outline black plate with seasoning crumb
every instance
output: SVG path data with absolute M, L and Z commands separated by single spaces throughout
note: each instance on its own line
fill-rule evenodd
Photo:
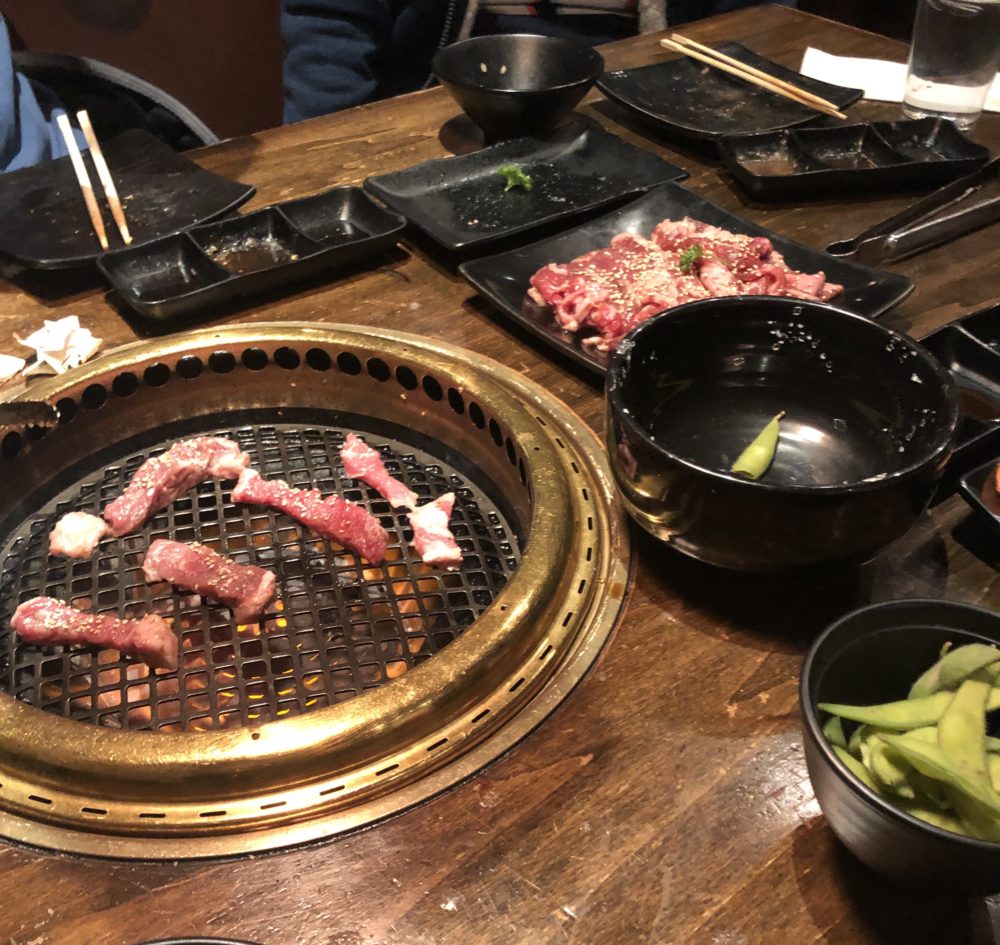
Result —
M 596 83 L 605 95 L 664 132 L 698 140 L 714 140 L 724 135 L 739 135 L 775 130 L 807 123 L 823 116 L 814 110 L 687 57 L 679 57 L 643 67 L 608 72 Z M 740 44 L 730 42 L 717 45 L 718 51 L 827 100 L 843 109 L 860 99 L 864 91 L 830 84 L 806 77 L 758 55 Z
M 607 205 L 645 191 L 661 183 L 686 179 L 686 171 L 608 132 L 592 121 L 580 120 L 565 126 L 545 141 L 527 137 L 504 142 L 467 155 L 425 162 L 400 172 L 367 178 L 364 186 L 449 251 L 469 250 Z M 509 190 L 499 168 L 514 165 L 532 181 L 530 191 L 516 185 Z
M 232 301 L 237 298 L 309 278 L 324 270 L 347 268 L 394 245 L 405 224 L 403 218 L 378 206 L 357 187 L 337 187 L 323 193 L 269 207 L 236 218 L 194 228 L 144 245 L 102 255 L 97 261 L 98 267 L 130 307 L 145 318 L 160 322 Z
M 934 118 L 891 122 L 878 122 L 822 128 L 807 128 L 721 138 L 717 143 L 722 162 L 743 188 L 755 197 L 774 200 L 820 197 L 843 193 L 929 189 L 975 170 L 990 158 L 988 149 L 965 138 L 950 121 Z
M 142 130 L 129 130 L 101 144 L 133 237 L 134 246 L 218 217 L 241 205 L 255 193 L 255 188 L 206 170 Z M 102 251 L 95 234 L 69 157 L 0 175 L 0 251 L 30 269 L 54 269 L 78 267 L 92 263 Z M 111 249 L 124 245 L 102 195 L 99 200 Z M 101 194 L 96 174 L 90 165 L 90 175 L 97 194 Z
M 565 263 L 593 250 L 608 246 L 615 235 L 628 232 L 648 237 L 657 224 L 666 219 L 678 220 L 687 217 L 734 232 L 769 238 L 791 268 L 804 272 L 824 272 L 830 282 L 844 285 L 844 292 L 830 300 L 835 305 L 874 319 L 912 292 L 913 284 L 903 276 L 836 258 L 777 235 L 721 208 L 677 184 L 667 184 L 653 190 L 620 209 L 561 234 L 518 249 L 463 263 L 458 269 L 477 290 L 510 318 L 588 369 L 603 374 L 611 356 L 584 345 L 577 334 L 560 330 L 548 308 L 536 304 L 527 295 L 531 275 L 550 263 Z

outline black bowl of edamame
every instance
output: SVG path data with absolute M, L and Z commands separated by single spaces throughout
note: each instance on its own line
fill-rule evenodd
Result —
M 715 565 L 747 571 L 778 572 L 828 563 L 866 561 L 907 530 L 926 508 L 952 451 L 959 410 L 952 377 L 917 343 L 866 318 L 828 304 L 773 297 L 738 297 L 704 300 L 674 308 L 639 325 L 620 344 L 609 366 L 607 440 L 615 479 L 628 511 L 644 529 L 683 553 Z
M 913 685 L 941 656 L 945 643 L 955 648 L 971 643 L 1000 645 L 1000 614 L 979 607 L 941 600 L 901 600 L 864 607 L 836 621 L 814 643 L 805 659 L 800 680 L 800 705 L 803 719 L 805 755 L 813 790 L 833 832 L 862 861 L 876 871 L 897 881 L 976 895 L 991 895 L 1000 891 L 1000 842 L 969 837 L 921 819 L 927 812 L 875 778 L 867 785 L 853 772 L 823 730 L 831 718 L 818 707 L 831 703 L 876 707 L 912 696 Z M 914 720 L 909 728 L 897 718 L 891 727 L 894 733 L 908 732 L 918 740 L 928 719 Z M 852 743 L 863 727 L 847 721 L 842 730 Z M 932 781 L 918 774 L 933 793 L 938 788 L 954 791 L 947 781 Z M 993 830 L 1000 828 L 1000 816 L 992 814 Z M 946 823 L 948 818 L 931 815 L 935 822 Z M 941 699 L 950 705 L 951 691 Z M 888 741 L 893 742 L 899 734 L 889 734 Z

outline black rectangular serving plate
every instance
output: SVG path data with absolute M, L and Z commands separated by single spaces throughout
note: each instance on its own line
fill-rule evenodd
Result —
M 364 182 L 364 187 L 449 251 L 469 250 L 596 209 L 643 192 L 658 184 L 685 179 L 688 172 L 610 133 L 592 121 L 581 120 L 562 127 L 548 140 L 525 138 L 506 141 L 467 155 L 428 161 L 399 172 L 371 177 Z M 505 192 L 505 182 L 496 169 L 509 163 L 519 167 L 533 180 L 530 192 L 518 187 Z
M 680 57 L 646 66 L 605 73 L 597 84 L 605 95 L 663 132 L 704 141 L 717 139 L 724 135 L 739 135 L 776 130 L 806 123 L 822 117 L 821 113 L 690 58 Z M 842 87 L 811 79 L 758 55 L 739 43 L 729 42 L 714 47 L 720 52 L 834 103 L 842 110 L 862 98 L 862 90 Z
M 230 212 L 254 195 L 255 188 L 204 169 L 143 130 L 129 130 L 101 144 L 119 195 L 134 243 L 141 244 L 190 227 Z M 0 252 L 31 269 L 73 268 L 91 263 L 102 253 L 69 158 L 65 157 L 0 176 Z M 93 168 L 89 169 L 111 247 L 124 245 L 109 213 Z
M 755 198 L 776 200 L 812 198 L 844 193 L 930 189 L 975 170 L 989 159 L 989 150 L 966 139 L 951 122 L 933 117 L 895 122 L 876 122 L 845 126 L 784 130 L 762 134 L 723 137 L 716 142 L 722 161 L 737 182 Z
M 102 255 L 96 263 L 124 301 L 139 315 L 160 322 L 191 314 L 204 308 L 308 278 L 326 269 L 343 269 L 393 246 L 405 225 L 405 219 L 378 206 L 358 187 L 337 187 L 320 194 L 268 207 L 239 217 L 177 233 L 141 246 Z
M 960 409 L 960 423 L 956 438 L 955 449 L 938 492 L 939 498 L 949 494 L 957 485 L 964 495 L 970 496 L 962 481 L 989 461 L 995 463 L 1000 453 L 1000 335 L 1000 306 L 992 306 L 943 327 L 922 339 L 921 344 L 931 351 L 952 376 L 958 389 Z
M 903 276 L 838 259 L 766 230 L 723 209 L 677 184 L 664 184 L 612 213 L 556 236 L 518 249 L 460 264 L 459 271 L 484 296 L 509 317 L 580 364 L 603 375 L 611 355 L 584 347 L 577 335 L 560 330 L 548 309 L 533 302 L 527 295 L 530 277 L 548 263 L 569 261 L 592 250 L 608 246 L 614 236 L 627 231 L 648 237 L 659 221 L 687 216 L 705 223 L 748 235 L 768 237 L 791 268 L 808 272 L 823 271 L 832 282 L 844 285 L 844 292 L 831 303 L 874 319 L 912 292 L 913 284 Z

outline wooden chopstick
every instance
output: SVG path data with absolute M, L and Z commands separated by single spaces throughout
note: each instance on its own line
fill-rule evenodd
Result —
M 131 243 L 132 239 L 118 194 L 100 145 L 92 127 L 87 110 L 79 110 L 77 114 L 77 119 L 88 143 L 92 158 L 109 204 L 112 215 L 118 228 L 123 241 L 127 246 Z
M 90 179 L 67 115 L 60 112 L 57 116 L 57 124 L 63 137 L 83 196 L 88 210 L 93 228 L 102 248 L 107 250 L 109 246 L 102 217 L 96 200 Z
M 674 38 L 660 40 L 660 44 L 665 48 L 681 53 L 750 83 L 820 112 L 843 119 L 848 117 L 832 103 L 795 86 L 716 51 L 673 34 Z

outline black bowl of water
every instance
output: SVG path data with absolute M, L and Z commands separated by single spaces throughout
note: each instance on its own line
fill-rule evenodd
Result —
M 740 570 L 774 572 L 837 562 L 864 562 L 904 533 L 925 509 L 950 456 L 958 418 L 957 397 L 951 377 L 916 341 L 830 304 L 782 298 L 744 297 L 705 300 L 675 308 L 636 327 L 619 345 L 608 371 L 608 441 L 613 472 L 628 511 L 643 528 L 685 554 L 709 563 Z M 784 412 L 771 468 L 756 481 L 730 471 L 735 460 L 775 415 Z

